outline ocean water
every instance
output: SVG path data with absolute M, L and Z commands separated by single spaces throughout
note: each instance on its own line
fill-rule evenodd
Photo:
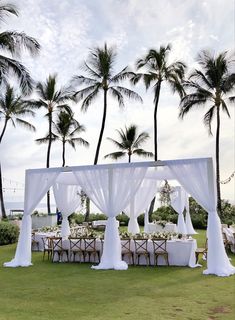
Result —
M 8 215 L 10 214 L 10 210 L 23 210 L 24 208 L 24 203 L 22 202 L 5 202 L 5 204 L 6 214 Z M 47 204 L 45 203 L 40 203 L 34 210 L 34 211 L 36 210 L 40 212 L 45 213 L 47 212 Z M 51 204 L 51 213 L 56 212 L 56 208 L 55 204 Z

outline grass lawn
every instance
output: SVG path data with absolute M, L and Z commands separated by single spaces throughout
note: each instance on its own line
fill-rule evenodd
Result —
M 42 260 L 42 253 L 33 253 L 33 266 L 26 268 L 6 268 L 2 267 L 3 262 L 11 260 L 15 251 L 15 245 L 0 246 L 0 286 L 1 290 L 0 307 L 0 320 L 44 320 L 51 319 L 55 320 L 74 319 L 86 320 L 90 319 L 101 320 L 125 319 L 130 320 L 158 320 L 182 319 L 209 320 L 216 319 L 235 320 L 235 276 L 229 277 L 203 276 L 202 272 L 206 265 L 202 260 L 203 268 L 171 267 L 136 267 L 130 266 L 127 271 L 101 270 L 91 270 L 90 264 L 54 263 Z M 197 237 L 199 246 L 204 243 L 205 231 L 201 231 Z M 232 261 L 235 266 L 235 255 L 231 255 Z

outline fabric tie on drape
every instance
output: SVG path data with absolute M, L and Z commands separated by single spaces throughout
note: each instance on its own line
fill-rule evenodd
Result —
M 25 267 L 31 265 L 31 238 L 32 222 L 31 215 L 33 211 L 38 204 L 49 189 L 56 179 L 59 173 L 58 172 L 42 173 L 40 171 L 32 172 L 30 170 L 26 171 L 25 184 L 24 207 L 24 212 L 19 238 L 15 255 L 14 259 L 9 262 L 4 263 L 4 267 L 16 267 L 20 266 Z
M 198 233 L 194 230 L 191 219 L 189 207 L 189 196 L 185 191 L 185 205 L 186 211 L 185 222 L 188 236 L 189 235 L 193 235 Z
M 62 222 L 61 231 L 61 235 L 65 240 L 70 234 L 70 228 L 68 218 L 76 209 L 81 208 L 81 200 L 80 193 L 81 189 L 79 186 L 75 185 L 69 185 L 61 183 L 56 182 L 53 186 L 53 191 L 57 207 L 62 214 L 63 219 Z
M 227 276 L 235 274 L 235 267 L 232 266 L 228 258 L 224 247 L 221 230 L 221 223 L 216 210 L 216 197 L 215 182 L 212 159 L 197 159 L 189 161 L 179 160 L 175 163 L 174 161 L 166 161 L 166 163 L 170 169 L 174 174 L 176 178 L 188 193 L 208 212 L 208 224 L 207 228 L 208 244 L 207 265 L 207 269 L 202 273 L 207 274 L 215 274 L 219 276 Z
M 185 235 L 187 234 L 187 231 L 186 224 L 185 224 L 183 212 L 185 207 L 185 193 L 183 189 L 179 186 L 173 188 L 173 192 L 171 193 L 170 194 L 171 205 L 173 208 L 178 214 L 177 228 L 179 233 L 181 233 Z
M 130 202 L 127 207 L 123 210 L 130 218 L 128 225 L 128 232 L 135 234 L 140 232 L 140 230 L 137 219 L 140 214 L 144 213 L 145 209 L 147 208 L 154 197 L 156 193 L 157 186 L 157 182 L 154 180 L 149 179 L 145 179 L 142 183 L 135 195 Z
M 94 267 L 96 269 L 111 269 L 124 270 L 128 268 L 127 263 L 121 260 L 121 245 L 118 228 L 115 217 L 125 208 L 138 189 L 143 179 L 147 169 L 143 168 L 126 167 L 124 168 L 95 168 L 73 172 L 79 184 L 95 205 L 104 213 L 108 216 L 105 232 L 103 251 L 100 264 Z

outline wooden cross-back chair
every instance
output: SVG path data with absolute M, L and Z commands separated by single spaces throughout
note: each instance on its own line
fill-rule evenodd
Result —
M 207 238 L 205 242 L 205 247 L 199 248 L 198 247 L 195 251 L 196 263 L 198 263 L 199 257 L 201 255 L 203 255 L 201 256 L 205 258 L 203 259 L 207 259 L 207 249 L 208 251 L 207 244 Z
M 69 250 L 64 248 L 63 246 L 62 237 L 53 237 L 51 238 L 52 250 L 52 263 L 57 253 L 59 262 L 61 262 L 65 253 L 67 260 L 68 263 L 69 259 Z
M 43 262 L 46 254 L 47 254 L 47 256 L 48 260 L 52 258 L 52 249 L 51 238 L 49 237 L 42 237 L 41 240 L 42 238 L 43 248 Z
M 35 232 L 32 232 L 31 237 L 31 249 L 33 250 L 37 249 L 38 252 L 39 250 L 39 241 L 36 240 L 36 236 Z
M 98 257 L 98 261 L 100 262 L 100 250 L 97 249 L 96 244 L 96 238 L 84 238 L 84 247 L 85 247 L 83 251 L 84 253 L 84 262 L 88 254 L 88 259 L 89 263 L 91 260 L 91 258 L 92 256 L 95 262 L 96 257 Z
M 168 253 L 166 249 L 167 239 L 162 239 L 155 238 L 157 239 L 152 239 L 153 246 L 154 260 L 154 264 L 157 265 L 158 265 L 158 259 L 161 255 L 165 260 L 166 263 L 169 267 L 169 264 Z
M 127 256 L 129 261 L 129 264 L 134 264 L 134 253 L 131 249 L 131 240 L 129 239 L 121 239 L 121 248 L 122 258 L 123 260 L 124 256 Z
M 146 261 L 146 265 L 150 265 L 150 252 L 148 250 L 148 240 L 146 239 L 134 239 L 135 251 L 135 264 L 139 264 L 139 260 L 140 256 L 144 256 Z
M 79 261 L 81 262 L 83 258 L 84 261 L 84 251 L 82 247 L 82 238 L 71 237 L 69 238 L 70 244 L 70 261 L 75 261 L 76 255 L 80 256 L 79 257 Z M 73 259 L 71 259 L 71 255 L 73 255 Z

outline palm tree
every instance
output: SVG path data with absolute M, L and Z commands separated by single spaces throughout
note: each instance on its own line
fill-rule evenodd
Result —
M 150 49 L 146 56 L 136 62 L 137 70 L 143 69 L 147 71 L 144 73 L 137 73 L 131 80 L 133 84 L 137 84 L 141 78 L 143 80 L 147 91 L 152 83 L 152 85 L 154 92 L 154 153 L 154 160 L 157 161 L 158 159 L 158 133 L 157 118 L 158 106 L 160 95 L 162 83 L 165 82 L 169 85 L 173 92 L 177 91 L 181 97 L 183 93 L 181 82 L 184 76 L 186 65 L 181 61 L 177 61 L 172 63 L 168 63 L 168 55 L 171 49 L 171 45 L 169 44 L 165 47 L 161 45 L 159 50 L 154 49 Z M 149 210 L 149 217 L 152 213 L 154 208 L 155 198 L 154 198 L 151 203 Z
M 66 166 L 65 165 L 65 150 L 66 142 L 76 150 L 76 144 L 78 145 L 82 145 L 88 148 L 89 144 L 87 141 L 80 137 L 76 137 L 76 135 L 81 133 L 85 131 L 85 127 L 84 126 L 79 124 L 79 122 L 74 119 L 72 115 L 64 111 L 61 111 L 58 116 L 58 118 L 55 124 L 54 123 L 53 141 L 60 140 L 62 143 L 62 167 Z M 48 141 L 48 135 L 46 138 L 36 140 L 40 143 L 43 143 Z
M 141 132 L 139 135 L 137 132 L 137 126 L 132 124 L 128 127 L 125 127 L 125 130 L 119 129 L 121 130 L 115 130 L 118 132 L 119 136 L 119 141 L 111 138 L 106 138 L 110 141 L 121 151 L 111 153 L 106 155 L 105 158 L 110 158 L 116 160 L 125 156 L 126 155 L 128 155 L 128 161 L 130 164 L 132 155 L 136 155 L 146 157 L 153 157 L 153 153 L 152 152 L 148 152 L 139 147 L 146 142 L 149 137 L 148 133 L 146 132 Z
M 17 60 L 11 57 L 15 56 L 19 58 L 23 49 L 28 51 L 31 55 L 35 54 L 39 52 L 40 46 L 38 42 L 34 38 L 27 36 L 24 32 L 10 31 L 4 31 L 0 33 L 0 47 L 4 53 L 0 53 L 0 85 L 6 83 L 10 72 L 16 77 L 23 93 L 30 93 L 33 87 L 33 82 L 27 69 Z M 16 6 L 12 4 L 8 3 L 3 4 L 0 0 L 0 21 L 3 21 L 6 16 L 13 15 L 18 16 L 18 11 Z M 0 199 L 2 211 L 3 216 L 5 216 L 5 209 L 2 188 L 2 183 L 1 162 L 0 165 Z M 9 54 L 6 57 L 5 53 Z
M 202 51 L 198 56 L 197 60 L 202 70 L 195 69 L 189 77 L 188 81 L 183 82 L 187 93 L 181 100 L 180 106 L 181 108 L 179 116 L 182 118 L 191 110 L 198 106 L 208 106 L 209 110 L 204 114 L 204 124 L 208 129 L 210 134 L 212 134 L 211 128 L 212 120 L 216 117 L 216 173 L 217 195 L 217 206 L 219 214 L 221 214 L 221 202 L 220 179 L 219 150 L 220 126 L 220 112 L 223 111 L 230 117 L 227 102 L 234 102 L 235 100 L 234 92 L 235 86 L 235 80 L 234 65 L 235 61 L 234 57 L 228 57 L 228 53 L 226 51 L 214 56 L 210 51 Z
M 154 96 L 154 153 L 155 161 L 159 160 L 158 159 L 157 136 L 158 138 L 157 127 L 157 116 L 158 106 L 160 95 L 162 83 L 165 82 L 169 84 L 174 93 L 176 90 L 181 96 L 183 92 L 181 84 L 182 79 L 183 79 L 186 66 L 183 62 L 179 61 L 174 62 L 170 64 L 167 62 L 168 55 L 171 49 L 171 45 L 169 44 L 165 47 L 162 45 L 158 51 L 154 49 L 150 49 L 146 56 L 136 62 L 137 70 L 144 68 L 145 73 L 138 73 L 133 76 L 131 80 L 134 84 L 138 83 L 140 79 L 143 79 L 146 89 L 149 89 L 150 85 L 153 84 Z
M 103 93 L 103 112 L 102 123 L 99 137 L 94 161 L 94 165 L 96 165 L 98 161 L 99 153 L 105 126 L 106 116 L 108 103 L 107 102 L 108 92 L 115 99 L 116 99 L 120 107 L 124 107 L 124 96 L 125 96 L 131 99 L 142 101 L 141 97 L 135 92 L 127 88 L 120 86 L 119 83 L 134 76 L 134 73 L 132 72 L 126 67 L 117 73 L 114 73 L 114 65 L 116 57 L 116 53 L 113 47 L 108 47 L 106 43 L 105 43 L 103 48 L 97 47 L 91 50 L 88 58 L 88 62 L 84 62 L 84 69 L 88 76 L 79 75 L 74 77 L 74 79 L 78 84 L 87 85 L 86 87 L 76 92 L 75 95 L 79 100 L 83 100 L 81 108 L 85 112 L 98 95 L 99 93 Z
M 74 99 L 71 91 L 69 87 L 65 87 L 57 90 L 57 75 L 49 75 L 45 83 L 39 82 L 36 87 L 37 91 L 38 99 L 36 100 L 28 100 L 28 104 L 34 107 L 38 108 L 42 108 L 46 109 L 46 116 L 48 119 L 48 136 L 46 137 L 48 144 L 47 152 L 46 167 L 49 168 L 50 166 L 50 158 L 51 146 L 53 139 L 52 127 L 53 119 L 53 113 L 63 110 L 70 114 L 72 114 L 71 108 L 65 102 L 69 101 Z M 48 190 L 47 197 L 47 205 L 48 213 L 51 213 L 50 206 L 50 194 Z
M 30 54 L 33 55 L 39 52 L 40 46 L 38 42 L 34 38 L 27 36 L 24 32 L 10 31 L 5 31 L 0 33 L 0 47 L 4 52 L 8 53 L 12 56 L 16 56 L 19 57 L 23 49 L 29 51 Z M 19 61 L 4 55 L 0 53 L 0 84 L 6 82 L 10 70 L 15 75 L 18 80 L 23 93 L 30 93 L 32 90 L 32 80 L 28 71 Z M 2 4 L 2 1 L 0 1 L 0 21 L 4 20 L 5 16 L 13 15 L 18 16 L 18 11 L 15 5 L 11 4 Z
M 0 95 L 0 119 L 3 119 L 4 123 L 0 136 L 0 145 L 2 141 L 8 125 L 10 122 L 14 128 L 18 125 L 22 126 L 31 131 L 35 131 L 35 127 L 27 121 L 22 119 L 22 117 L 30 115 L 30 116 L 34 116 L 35 114 L 32 109 L 27 105 L 21 96 L 16 96 L 13 88 L 8 84 L 4 93 Z M 0 189 L 1 209 L 3 218 L 7 217 L 6 216 L 4 201 L 2 191 L 2 184 L 1 163 L 0 166 Z

